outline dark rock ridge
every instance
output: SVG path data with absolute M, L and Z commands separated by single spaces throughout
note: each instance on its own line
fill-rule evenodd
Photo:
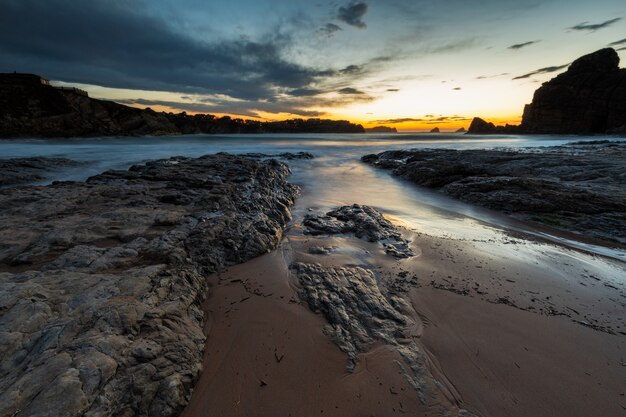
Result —
M 56 171 L 70 167 L 81 167 L 83 163 L 63 158 L 32 157 L 28 158 L 0 159 L 0 187 L 37 182 L 46 180 Z
M 109 101 L 90 98 L 84 91 L 73 88 L 56 88 L 47 84 L 46 80 L 31 74 L 0 74 L 0 138 L 23 137 L 71 137 L 94 136 L 157 135 L 235 133 L 364 133 L 364 127 L 349 122 L 320 119 L 295 119 L 271 122 L 261 122 L 253 120 L 234 119 L 228 116 L 218 117 L 208 114 L 189 115 L 184 112 L 176 114 L 136 108 Z
M 407 240 L 403 238 L 400 233 L 391 222 L 384 218 L 380 212 L 368 206 L 355 205 L 349 206 L 344 206 L 323 215 L 316 215 L 310 214 L 305 217 L 303 224 L 306 228 L 305 233 L 312 235 L 329 234 L 353 234 L 357 237 L 372 242 L 379 242 L 384 248 L 386 253 L 397 258 L 407 258 L 414 255 Z
M 397 133 L 397 129 L 393 127 L 383 126 L 375 126 L 377 127 L 370 128 L 366 128 L 365 131 L 367 133 Z
M 626 132 L 626 69 L 619 69 L 619 56 L 613 48 L 605 48 L 577 59 L 569 67 L 567 71 L 545 83 L 535 92 L 532 103 L 525 106 L 521 125 L 499 127 L 475 118 L 468 132 L 478 134 L 505 133 L 554 134 L 617 133 Z
M 430 133 L 440 133 L 440 129 L 437 127 L 436 127 L 432 129 L 431 128 Z
M 624 167 L 626 156 L 626 142 L 601 141 L 597 142 L 582 142 L 557 147 L 510 150 L 427 150 L 389 151 L 374 155 L 363 156 L 362 160 L 377 167 L 391 170 L 394 174 L 405 178 L 421 186 L 433 188 L 458 199 L 508 213 L 523 219 L 537 221 L 556 228 L 581 234 L 587 236 L 626 244 L 626 177 Z
M 0 190 L 0 405 L 1 417 L 50 415 L 52 409 L 55 416 L 178 416 L 187 403 L 201 368 L 204 343 L 202 302 L 208 290 L 206 274 L 246 260 L 271 250 L 280 240 L 298 189 L 286 183 L 289 168 L 275 160 L 262 161 L 229 155 L 210 155 L 195 159 L 177 157 L 134 166 L 127 171 L 108 171 L 83 182 L 61 182 L 45 187 L 17 187 Z

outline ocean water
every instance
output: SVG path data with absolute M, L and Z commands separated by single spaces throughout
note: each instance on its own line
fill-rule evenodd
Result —
M 325 210 L 341 205 L 354 203 L 372 205 L 412 230 L 444 238 L 463 239 L 486 242 L 498 241 L 510 231 L 521 232 L 544 243 L 536 243 L 538 251 L 545 251 L 547 241 L 551 251 L 573 248 L 615 259 L 626 261 L 626 252 L 620 249 L 590 244 L 571 236 L 567 238 L 511 219 L 501 214 L 457 201 L 394 177 L 387 171 L 373 168 L 359 161 L 362 155 L 395 149 L 430 148 L 477 149 L 554 146 L 580 140 L 598 140 L 598 137 L 564 136 L 525 136 L 521 135 L 481 136 L 454 134 L 352 134 L 345 135 L 326 134 L 266 134 L 262 135 L 201 135 L 168 137 L 61 139 L 48 140 L 26 139 L 0 141 L 0 158 L 29 157 L 33 156 L 62 157 L 88 162 L 86 166 L 55 172 L 49 180 L 82 180 L 108 169 L 124 169 L 135 163 L 173 156 L 199 156 L 211 153 L 226 152 L 235 154 L 252 153 L 275 154 L 285 152 L 311 152 L 316 159 L 287 161 L 293 171 L 290 181 L 301 186 L 303 193 L 294 210 L 295 216 L 301 216 L 310 209 Z M 501 245 L 493 245 L 492 251 L 502 250 Z

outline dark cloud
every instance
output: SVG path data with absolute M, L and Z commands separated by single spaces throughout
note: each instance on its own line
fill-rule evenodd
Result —
M 622 51 L 626 50 L 626 46 L 620 48 L 618 48 L 617 51 Z
M 328 23 L 323 27 L 318 30 L 319 33 L 323 35 L 328 37 L 332 37 L 336 32 L 344 30 L 339 26 L 337 25 L 332 23 Z
M 339 8 L 337 18 L 341 21 L 347 24 L 361 29 L 365 29 L 367 27 L 366 23 L 362 20 L 368 10 L 368 4 L 364 2 L 353 2 L 345 6 Z
M 496 78 L 510 75 L 510 73 L 503 73 L 495 75 L 490 75 L 488 76 L 484 75 L 476 77 L 476 79 L 481 80 L 485 79 Z
M 343 76 L 353 75 L 356 71 L 349 67 L 340 70 L 320 69 L 296 64 L 285 58 L 285 51 L 291 47 L 291 37 L 280 30 L 274 30 L 268 35 L 255 40 L 245 38 L 231 39 L 215 39 L 210 42 L 199 41 L 171 27 L 167 22 L 146 13 L 141 1 L 118 0 L 114 1 L 96 0 L 75 2 L 64 0 L 0 0 L 0 71 L 14 71 L 35 72 L 55 80 L 100 85 L 108 87 L 204 94 L 222 94 L 244 101 L 272 100 L 284 91 L 303 91 L 312 89 L 314 85 Z
M 401 89 L 394 88 L 390 88 L 385 90 L 388 92 L 399 92 L 400 90 Z
M 619 46 L 625 44 L 626 44 L 626 38 L 610 43 L 609 46 Z
M 355 88 L 350 87 L 346 87 L 344 88 L 343 88 L 338 91 L 340 94 L 357 95 L 361 95 L 365 94 L 364 92 L 359 90 Z
M 568 28 L 568 29 L 578 31 L 596 31 L 607 27 L 623 19 L 619 16 L 618 18 L 614 18 L 600 23 L 594 24 L 587 22 L 583 22 L 574 26 Z
M 515 77 L 512 79 L 515 80 L 524 79 L 529 78 L 536 75 L 544 74 L 556 72 L 569 66 L 569 64 L 564 64 L 566 65 L 553 66 L 542 68 L 523 75 Z
M 518 50 L 523 48 L 537 43 L 541 41 L 540 40 L 536 40 L 534 41 L 529 41 L 522 43 L 512 45 L 507 48 L 507 49 Z
M 463 89 L 461 87 L 456 87 L 452 89 L 458 91 L 461 90 Z

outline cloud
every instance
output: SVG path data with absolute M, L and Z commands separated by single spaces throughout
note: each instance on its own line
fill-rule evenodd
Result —
M 411 122 L 415 122 L 429 124 L 437 124 L 462 121 L 467 121 L 471 119 L 463 116 L 441 116 L 427 115 L 423 118 L 400 118 L 377 120 L 373 121 L 370 123 L 383 124 L 399 124 Z
M 510 73 L 500 73 L 502 74 L 492 75 L 485 75 L 477 76 L 476 79 L 479 80 L 495 78 L 506 76 L 510 75 Z
M 463 89 L 461 87 L 456 87 L 452 89 L 458 91 L 461 90 Z
M 347 87 L 343 88 L 338 91 L 340 94 L 357 95 L 361 95 L 365 94 L 364 92 L 354 88 L 350 87 Z
M 626 44 L 626 38 L 610 43 L 609 46 L 620 46 Z
M 540 42 L 540 40 L 536 40 L 534 41 L 529 41 L 522 43 L 512 45 L 507 48 L 508 49 L 514 50 L 518 50 L 536 43 Z
M 361 66 L 351 65 L 339 70 L 298 64 L 287 58 L 294 42 L 288 32 L 276 27 L 255 39 L 246 38 L 199 40 L 178 29 L 156 15 L 147 13 L 144 1 L 115 0 L 97 0 L 74 2 L 63 0 L 1 0 L 0 27 L 0 70 L 34 72 L 55 80 L 137 90 L 168 91 L 184 94 L 222 94 L 245 103 L 272 102 L 285 93 L 309 98 L 302 105 L 314 106 L 320 85 L 342 79 L 359 77 L 363 70 Z
M 339 26 L 337 25 L 332 23 L 328 23 L 323 27 L 318 30 L 319 33 L 325 36 L 330 37 L 334 36 L 335 33 L 344 30 Z
M 365 29 L 367 27 L 366 23 L 362 20 L 368 10 L 368 4 L 364 2 L 353 2 L 345 6 L 339 8 L 337 18 L 341 21 L 347 24 L 361 29 Z
M 574 26 L 568 28 L 568 29 L 578 31 L 596 31 L 607 27 L 623 19 L 619 16 L 618 18 L 614 18 L 600 23 L 594 24 L 587 22 L 583 22 Z
M 555 66 L 545 67 L 520 76 L 514 77 L 513 80 L 516 80 L 529 78 L 535 75 L 545 74 L 550 73 L 556 72 L 569 66 L 569 64 L 564 64 L 566 65 Z
M 385 90 L 388 92 L 399 92 L 400 90 L 401 89 L 393 88 L 389 88 Z

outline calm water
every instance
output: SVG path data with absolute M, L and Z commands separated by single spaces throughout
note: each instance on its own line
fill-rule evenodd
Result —
M 578 136 L 492 136 L 486 137 L 451 134 L 339 135 L 327 134 L 269 135 L 226 135 L 214 136 L 204 135 L 177 137 L 139 138 L 105 138 L 49 140 L 18 140 L 0 141 L 0 158 L 37 156 L 62 157 L 89 162 L 88 166 L 55 173 L 51 180 L 81 180 L 108 169 L 122 169 L 139 162 L 178 155 L 195 156 L 219 152 L 239 153 L 259 152 L 268 154 L 305 151 L 316 155 L 316 160 L 289 161 L 293 174 L 290 180 L 303 188 L 303 194 L 295 209 L 297 217 L 309 208 L 324 209 L 351 203 L 367 204 L 378 208 L 414 230 L 445 238 L 464 239 L 487 242 L 501 239 L 505 230 L 523 231 L 570 247 L 574 247 L 626 261 L 626 251 L 590 245 L 578 241 L 549 235 L 495 213 L 459 202 L 393 177 L 386 171 L 374 169 L 360 162 L 362 155 L 393 149 L 428 148 L 483 149 L 521 147 L 552 146 L 586 139 Z M 538 244 L 544 252 L 547 246 L 553 251 L 560 251 L 559 246 Z M 501 250 L 501 245 L 492 245 L 491 251 Z

